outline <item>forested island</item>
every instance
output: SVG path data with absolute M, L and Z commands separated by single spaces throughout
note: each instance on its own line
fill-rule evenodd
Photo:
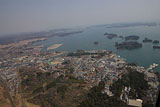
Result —
M 147 37 L 141 42 L 145 43 L 149 43 L 153 41 L 152 40 L 147 38 Z
M 100 42 L 96 41 L 95 40 L 94 45 L 98 45 L 99 43 Z
M 128 41 L 130 42 L 124 42 L 120 43 L 116 42 L 115 47 L 118 49 L 135 49 L 143 47 L 142 46 L 142 44 L 138 42 Z
M 153 43 L 154 44 L 159 44 L 159 41 L 158 40 L 154 40 Z
M 125 40 L 137 40 L 141 37 L 135 35 L 132 35 L 125 37 Z
M 117 34 L 109 33 L 108 34 L 107 32 L 103 34 L 106 35 L 108 39 L 112 39 L 116 37 L 118 37 L 118 35 Z
M 160 46 L 153 46 L 153 49 L 160 49 Z
M 106 33 L 108 32 L 104 33 L 104 35 L 106 35 L 108 39 L 119 38 L 121 38 L 123 40 L 124 38 L 124 41 L 120 43 L 116 42 L 115 45 L 116 48 L 119 49 L 129 49 L 127 50 L 141 48 L 143 46 L 142 43 L 136 41 L 140 39 L 140 37 L 136 35 L 132 35 L 124 37 L 122 36 L 118 36 L 117 34 L 111 33 Z M 144 43 L 152 43 L 156 45 L 157 44 L 159 44 L 159 40 L 153 40 L 146 37 L 145 36 L 144 40 L 141 41 Z M 160 49 L 160 46 L 153 46 L 153 49 Z M 99 43 L 95 41 L 94 44 L 96 45 Z

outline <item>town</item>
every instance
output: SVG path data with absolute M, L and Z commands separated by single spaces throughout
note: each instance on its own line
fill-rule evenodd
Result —
M 77 52 L 69 53 L 65 51 L 60 52 L 54 51 L 42 51 L 40 50 L 44 47 L 42 46 L 35 46 L 30 44 L 28 45 L 23 45 L 18 47 L 10 48 L 9 49 L 3 48 L 1 52 L 0 66 L 0 70 L 1 78 L 5 81 L 9 91 L 8 93 L 14 98 L 19 93 L 23 94 L 24 93 L 20 92 L 19 86 L 23 87 L 21 82 L 24 78 L 20 76 L 20 69 L 29 67 L 39 69 L 40 72 L 45 73 L 49 72 L 50 73 L 54 73 L 52 77 L 57 78 L 61 76 L 71 75 L 75 78 L 79 80 L 83 80 L 86 83 L 84 87 L 88 90 L 95 86 L 96 86 L 103 80 L 105 84 L 105 89 L 102 91 L 109 96 L 113 96 L 114 94 L 111 89 L 112 84 L 121 79 L 124 75 L 128 73 L 128 68 L 133 69 L 138 72 L 144 74 L 145 78 L 144 78 L 147 82 L 149 84 L 149 88 L 147 91 L 147 96 L 152 105 L 156 102 L 156 101 L 158 90 L 159 83 L 158 78 L 154 72 L 151 72 L 153 68 L 147 69 L 143 67 L 137 66 L 133 66 L 126 63 L 125 59 L 124 59 L 110 51 L 102 50 L 93 50 L 89 51 L 81 50 L 77 50 Z M 143 100 L 134 98 L 130 99 L 127 93 L 129 93 L 131 89 L 130 87 L 125 86 L 125 88 L 121 90 L 122 92 L 120 96 L 120 99 L 128 105 L 133 106 L 137 104 L 138 106 L 142 106 Z M 7 53 L 6 57 L 4 54 L 6 54 Z M 4 55 L 4 57 L 1 56 Z

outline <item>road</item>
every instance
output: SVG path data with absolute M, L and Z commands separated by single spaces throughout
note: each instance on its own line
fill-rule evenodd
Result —
M 13 102 L 12 98 L 10 94 L 6 80 L 4 80 L 1 76 L 2 74 L 0 72 L 0 83 L 3 88 L 5 91 L 6 95 L 9 100 L 12 107 L 16 107 L 14 103 Z
M 20 92 L 21 100 L 21 107 L 26 107 L 24 101 L 24 99 L 22 91 L 21 80 L 19 72 L 19 71 L 18 69 L 17 73 L 19 85 Z

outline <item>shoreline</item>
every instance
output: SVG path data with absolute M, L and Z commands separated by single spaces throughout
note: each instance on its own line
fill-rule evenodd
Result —
M 28 45 L 31 43 L 39 41 L 43 41 L 47 39 L 48 38 L 34 38 L 36 39 L 32 39 L 20 41 L 16 43 L 12 43 L 7 45 L 0 45 L 0 49 L 2 49 L 12 47 L 17 47 L 21 46 Z

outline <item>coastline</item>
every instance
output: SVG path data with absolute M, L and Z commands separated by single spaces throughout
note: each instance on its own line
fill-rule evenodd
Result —
M 43 41 L 47 39 L 48 38 L 34 38 L 36 39 L 32 39 L 20 41 L 17 43 L 13 43 L 6 45 L 0 45 L 0 49 L 12 47 L 17 47 L 27 45 L 31 43 L 39 41 Z

